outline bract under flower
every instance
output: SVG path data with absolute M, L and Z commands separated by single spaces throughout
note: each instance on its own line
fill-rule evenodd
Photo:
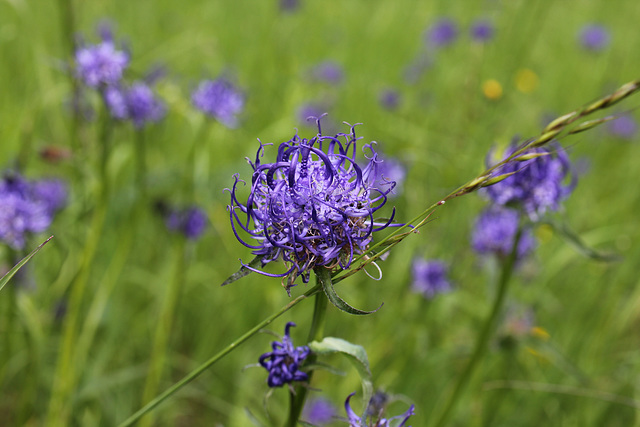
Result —
M 249 162 L 254 170 L 248 199 L 244 204 L 238 200 L 238 183 L 242 182 L 236 174 L 234 185 L 231 190 L 230 219 L 236 237 L 256 255 L 262 256 L 262 265 L 282 258 L 288 270 L 281 274 L 268 274 L 245 265 L 249 269 L 274 277 L 291 277 L 285 288 L 291 287 L 295 278 L 301 275 L 304 283 L 308 282 L 311 269 L 319 267 L 348 269 L 356 255 L 365 252 L 374 232 L 391 225 L 395 210 L 388 221 L 377 223 L 373 216 L 385 203 L 394 185 L 390 183 L 382 189 L 376 187 L 375 165 L 380 161 L 372 144 L 364 145 L 369 154 L 367 165 L 362 169 L 356 162 L 356 138 L 354 125 L 349 134 L 339 133 L 334 136 L 322 135 L 318 119 L 318 134 L 310 139 L 297 136 L 279 145 L 275 162 L 263 164 L 261 160 L 265 145 L 261 143 L 255 161 Z M 249 243 L 238 234 L 245 231 L 256 243 Z
M 380 417 L 380 413 L 376 416 L 372 415 L 369 424 L 365 417 L 360 417 L 354 412 L 350 406 L 350 399 L 356 393 L 351 393 L 347 398 L 345 402 L 345 410 L 347 414 L 349 425 L 351 427 L 390 427 L 391 420 L 402 418 L 401 423 L 396 427 L 404 427 L 409 418 L 413 415 L 415 406 L 411 405 L 409 409 L 403 414 L 388 419 Z

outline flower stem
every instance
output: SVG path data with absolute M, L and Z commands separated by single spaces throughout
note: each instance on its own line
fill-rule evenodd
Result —
M 233 342 L 224 349 L 212 357 L 197 368 L 188 374 L 161 394 L 156 397 L 118 426 L 119 427 L 126 427 L 134 425 L 140 418 L 152 410 L 183 387 L 195 379 L 221 359 L 257 333 L 261 329 L 268 325 L 297 304 L 311 296 L 321 291 L 320 286 L 316 285 L 304 294 L 296 298 L 276 312 L 255 326 Z
M 435 424 L 436 427 L 441 427 L 446 425 L 452 416 L 457 405 L 473 375 L 477 367 L 485 355 L 489 342 L 493 335 L 503 306 L 516 260 L 518 243 L 520 239 L 521 228 L 516 235 L 511 252 L 508 257 L 502 259 L 502 268 L 497 291 L 493 305 L 489 315 L 485 322 L 481 331 L 477 338 L 472 356 L 461 375 L 460 375 L 453 391 L 443 411 Z
M 315 295 L 315 303 L 312 321 L 307 342 L 317 341 L 321 339 L 324 333 L 324 326 L 326 315 L 328 300 L 326 296 L 322 291 Z M 285 426 L 288 427 L 295 427 L 301 414 L 305 402 L 308 389 L 307 387 L 297 386 L 294 392 L 290 392 L 290 408 L 289 417 Z M 305 361 L 305 365 L 315 364 L 317 356 L 312 353 Z M 313 375 L 313 371 L 308 372 L 308 382 L 310 383 Z M 321 286 L 316 275 L 317 287 Z
M 136 176 L 138 191 L 138 202 L 144 207 L 146 207 L 147 201 L 146 174 L 146 150 L 144 129 L 135 129 L 136 138 L 135 145 L 136 167 Z

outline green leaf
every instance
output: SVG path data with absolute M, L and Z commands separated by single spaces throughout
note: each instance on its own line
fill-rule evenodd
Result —
M 243 265 L 237 272 L 233 274 L 220 285 L 224 286 L 236 281 L 249 274 L 254 272 Z M 263 256 L 256 256 L 248 265 L 253 268 L 257 268 L 261 262 Z
M 0 291 L 17 272 L 21 268 L 38 252 L 41 248 L 53 238 L 53 236 L 51 236 L 41 244 L 28 255 L 24 258 L 18 263 L 8 272 L 0 279 Z
M 315 341 L 309 343 L 310 349 L 317 354 L 328 354 L 339 353 L 347 357 L 347 358 L 356 369 L 361 379 L 363 394 L 363 401 L 364 407 L 362 412 L 364 412 L 373 393 L 372 375 L 366 351 L 362 346 L 354 344 L 342 339 L 333 337 L 325 337 L 321 342 Z
M 619 261 L 623 258 L 619 255 L 614 253 L 605 253 L 597 251 L 587 246 L 578 235 L 565 225 L 554 221 L 544 221 L 566 241 L 575 248 L 578 252 L 587 257 L 598 261 L 609 262 Z
M 351 306 L 338 296 L 334 288 L 332 283 L 330 270 L 323 267 L 315 268 L 315 272 L 321 284 L 323 290 L 329 301 L 340 310 L 347 313 L 355 315 L 368 315 L 377 312 L 383 304 L 375 310 L 369 311 L 360 310 Z

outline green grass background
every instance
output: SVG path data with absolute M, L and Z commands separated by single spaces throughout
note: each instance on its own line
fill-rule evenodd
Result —
M 485 153 L 495 144 L 506 144 L 516 133 L 524 139 L 540 132 L 544 115 L 566 113 L 639 77 L 640 9 L 636 1 L 379 1 L 347 0 L 303 1 L 298 11 L 283 14 L 276 1 L 124 1 L 72 2 L 75 29 L 64 23 L 64 1 L 0 0 L 0 160 L 8 168 L 20 157 L 27 177 L 60 176 L 71 182 L 70 203 L 51 226 L 55 238 L 27 267 L 35 285 L 16 289 L 15 301 L 2 291 L 2 319 L 10 309 L 16 321 L 0 325 L 0 333 L 10 336 L 12 353 L 0 361 L 0 425 L 52 425 L 113 426 L 140 408 L 154 332 L 165 290 L 174 273 L 177 243 L 152 211 L 134 212 L 134 131 L 126 125 L 113 129 L 113 150 L 108 166 L 113 194 L 81 306 L 66 308 L 80 311 L 79 331 L 96 330 L 82 345 L 75 342 L 74 371 L 78 381 L 65 404 L 70 418 L 46 420 L 65 321 L 54 318 L 55 306 L 67 297 L 84 255 L 84 242 L 97 185 L 95 121 L 74 129 L 68 105 L 71 89 L 68 69 L 71 34 L 78 32 L 95 43 L 94 27 L 104 17 L 114 22 L 116 39 L 126 39 L 133 55 L 131 76 L 140 77 L 155 63 L 165 64 L 168 74 L 158 86 L 169 110 L 165 121 L 145 128 L 150 196 L 176 203 L 198 202 L 206 210 L 211 223 L 204 238 L 190 246 L 160 389 L 164 389 L 290 300 L 276 279 L 253 275 L 223 288 L 218 285 L 252 255 L 231 234 L 226 208 L 233 172 L 248 180 L 250 169 L 243 157 L 254 158 L 258 139 L 276 144 L 290 138 L 297 127 L 304 137 L 313 133 L 295 114 L 303 102 L 320 101 L 329 104 L 327 121 L 363 123 L 357 130 L 366 142 L 376 140 L 385 154 L 404 160 L 409 170 L 402 195 L 394 200 L 399 220 L 407 220 L 483 170 Z M 605 265 L 583 257 L 549 229 L 539 229 L 540 244 L 534 256 L 516 275 L 506 312 L 534 312 L 534 324 L 549 332 L 548 340 L 526 332 L 509 335 L 508 315 L 450 425 L 469 426 L 639 426 L 640 318 L 638 198 L 640 143 L 611 137 L 604 127 L 563 140 L 572 159 L 590 165 L 559 216 L 593 248 L 620 253 L 622 261 Z M 381 265 L 384 275 L 378 283 L 359 273 L 339 285 L 338 292 L 350 303 L 367 310 L 385 304 L 378 313 L 360 319 L 330 307 L 325 332 L 366 347 L 376 386 L 401 398 L 389 407 L 390 414 L 402 413 L 411 402 L 417 406 L 412 426 L 427 426 L 437 413 L 466 361 L 491 301 L 495 268 L 477 258 L 468 245 L 474 218 L 486 202 L 475 194 L 448 203 L 437 211 L 435 221 L 399 245 Z M 244 369 L 270 348 L 271 335 L 260 333 L 155 410 L 154 426 L 249 426 L 248 410 L 264 419 L 265 373 L 261 368 Z M 214 123 L 203 133 L 203 117 L 189 106 L 189 92 L 201 78 L 230 74 L 247 93 L 247 105 L 237 130 Z M 456 290 L 428 302 L 410 291 L 410 262 L 413 257 L 440 258 L 449 263 Z M 412 85 L 403 79 L 404 70 L 424 51 L 423 32 L 442 15 L 457 21 L 462 33 L 454 44 L 432 54 L 432 66 Z M 336 357 L 326 360 L 345 372 L 344 378 L 323 371 L 315 376 L 311 397 L 324 396 L 341 409 L 347 394 L 360 388 L 357 374 L 345 360 Z M 583 25 L 596 21 L 611 30 L 612 45 L 597 55 L 580 48 L 576 36 Z M 310 323 L 312 304 L 303 302 L 270 326 L 281 334 L 286 321 L 294 321 L 293 342 L 302 344 Z M 327 58 L 345 66 L 345 81 L 337 87 L 310 81 L 307 70 Z M 45 146 L 69 147 L 75 130 L 84 148 L 68 160 L 49 165 L 36 153 Z M 469 40 L 469 23 L 482 16 L 496 24 L 496 37 L 483 46 Z M 194 199 L 184 192 L 188 151 L 194 143 L 199 154 L 195 171 L 199 190 Z M 266 403 L 274 425 L 282 425 L 288 402 L 285 390 L 276 390 Z M 537 90 L 524 94 L 515 88 L 515 74 L 525 67 L 540 76 Z M 401 93 L 399 110 L 388 112 L 378 105 L 379 91 L 390 86 Z M 480 85 L 489 78 L 501 82 L 504 94 L 497 102 L 484 98 Z M 612 112 L 632 111 L 640 102 L 633 97 Z M 305 292 L 306 284 L 293 289 L 294 296 Z M 31 240 L 31 248 L 44 239 L 45 234 Z

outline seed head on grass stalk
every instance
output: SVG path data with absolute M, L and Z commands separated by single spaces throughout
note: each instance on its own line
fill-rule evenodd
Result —
M 395 209 L 388 220 L 379 222 L 373 217 L 387 202 L 387 196 L 395 186 L 394 182 L 386 180 L 384 186 L 376 186 L 376 165 L 381 162 L 372 144 L 365 145 L 364 149 L 368 162 L 361 168 L 356 161 L 357 139 L 354 126 L 350 126 L 350 133 L 339 133 L 334 136 L 322 135 L 319 118 L 317 120 L 318 134 L 309 139 L 297 135 L 279 145 L 275 163 L 261 163 L 266 145 L 261 143 L 255 161 L 249 162 L 253 169 L 249 196 L 244 204 L 238 198 L 238 183 L 245 183 L 236 174 L 234 186 L 229 190 L 231 197 L 229 211 L 232 228 L 240 242 L 253 250 L 253 254 L 262 257 L 262 266 L 282 258 L 287 270 L 280 274 L 267 273 L 243 264 L 248 269 L 273 277 L 289 277 L 285 287 L 288 291 L 297 277 L 302 277 L 304 284 L 309 281 L 310 273 L 316 266 L 332 270 L 349 268 L 355 256 L 366 251 L 374 233 L 392 225 Z M 254 242 L 247 242 L 239 233 L 245 231 Z

